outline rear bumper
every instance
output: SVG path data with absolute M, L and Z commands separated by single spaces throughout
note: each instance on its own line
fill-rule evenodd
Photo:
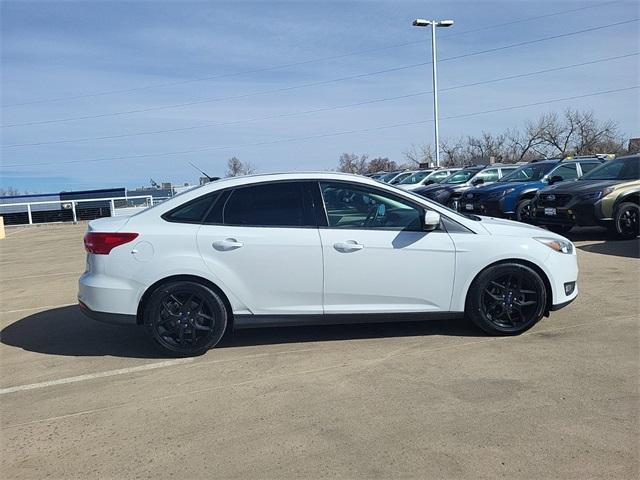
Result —
M 78 298 L 79 303 L 89 311 L 107 315 L 132 316 L 134 319 L 137 313 L 139 300 L 143 291 L 143 286 L 135 282 L 98 273 L 85 272 L 79 279 Z
M 79 301 L 79 307 L 84 314 L 90 318 L 102 322 L 117 325 L 137 325 L 137 319 L 135 315 L 121 314 L 94 311 L 81 301 Z

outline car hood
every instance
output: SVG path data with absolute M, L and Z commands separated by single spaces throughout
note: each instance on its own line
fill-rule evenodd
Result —
M 480 224 L 489 234 L 493 235 L 523 237 L 536 237 L 559 238 L 563 238 L 558 235 L 539 227 L 515 221 L 498 218 L 481 216 Z
M 484 186 L 477 187 L 474 189 L 474 193 L 482 194 L 483 193 L 489 193 L 502 191 L 508 189 L 513 188 L 517 190 L 523 189 L 536 183 L 535 181 L 531 181 L 527 182 L 497 182 Z
M 543 190 L 546 193 L 569 193 L 573 194 L 580 193 L 588 193 L 601 190 L 608 187 L 628 182 L 628 180 L 623 181 L 617 180 L 575 180 L 577 181 L 562 182 L 548 187 Z

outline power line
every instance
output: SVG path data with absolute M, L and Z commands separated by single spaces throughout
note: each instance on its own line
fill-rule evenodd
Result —
M 422 62 L 403 66 L 333 79 L 256 92 L 226 97 L 217 97 L 182 103 L 116 112 L 38 121 L 0 125 L 0 128 L 8 128 L 58 123 L 118 116 L 170 109 L 215 102 L 245 98 L 323 85 L 372 76 L 408 69 L 431 64 L 431 62 Z M 523 46 L 595 31 L 622 25 L 638 21 L 639 18 L 632 19 L 585 29 L 517 43 L 475 52 L 440 59 L 439 62 L 454 60 Z
M 16 164 L 0 165 L 0 169 L 8 168 L 85 163 L 91 163 L 107 161 L 130 160 L 157 157 L 191 154 L 217 150 L 236 149 L 257 146 L 262 146 L 286 143 L 291 143 L 324 138 L 371 132 L 430 123 L 433 119 L 399 123 L 375 127 L 299 137 L 237 145 L 204 147 L 197 149 L 113 157 L 65 161 L 59 162 L 44 162 L 24 164 Z M 468 113 L 442 117 L 441 120 L 447 120 L 463 118 L 507 111 L 535 106 L 547 105 L 566 101 L 639 89 L 640 85 L 565 97 L 542 101 Z
M 170 82 L 166 82 L 137 87 L 82 94 L 3 105 L 2 108 L 11 108 L 21 106 L 56 102 L 117 94 L 123 94 L 157 88 L 182 85 L 192 83 L 265 72 L 320 62 L 327 61 L 370 53 L 424 43 L 423 39 L 419 40 L 360 50 L 340 54 L 284 64 L 237 72 L 200 77 Z M 526 22 L 601 7 L 617 3 L 623 3 L 619 0 L 616 0 L 552 13 L 505 22 L 454 33 L 445 34 L 446 37 L 454 37 Z
M 70 143 L 79 143 L 89 141 L 109 140 L 149 135 L 173 133 L 220 126 L 228 126 L 274 119 L 300 116 L 348 108 L 421 96 L 434 93 L 430 91 L 421 91 L 412 93 L 390 97 L 366 100 L 359 102 L 308 110 L 278 114 L 224 122 L 219 122 L 192 126 L 150 131 L 74 139 L 60 140 L 7 145 L 2 148 L 12 148 Z M 440 92 L 454 90 L 520 78 L 572 69 L 630 57 L 640 55 L 640 51 L 626 54 L 589 61 L 529 72 L 511 75 L 487 80 L 458 85 L 441 89 Z

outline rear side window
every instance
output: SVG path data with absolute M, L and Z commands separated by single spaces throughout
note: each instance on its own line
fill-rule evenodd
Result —
M 201 223 L 205 215 L 219 195 L 217 193 L 203 196 L 188 202 L 178 207 L 163 215 L 162 218 L 170 222 L 185 223 Z
M 312 214 L 312 202 L 303 189 L 303 182 L 277 182 L 234 189 L 225 204 L 223 212 L 223 222 L 227 225 L 250 226 L 298 227 L 307 226 L 315 226 Z M 308 199 L 308 205 L 305 205 L 306 199 Z

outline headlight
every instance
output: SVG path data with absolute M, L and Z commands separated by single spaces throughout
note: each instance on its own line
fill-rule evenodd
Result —
M 597 200 L 611 193 L 614 189 L 612 187 L 608 187 L 604 189 L 599 191 L 598 191 L 586 193 L 581 195 L 580 198 L 584 200 Z
M 573 254 L 573 245 L 570 241 L 552 238 L 533 238 L 537 241 L 560 253 L 569 254 Z
M 508 189 L 496 192 L 489 194 L 489 197 L 495 198 L 498 197 L 503 197 L 507 195 L 515 190 L 515 188 L 510 188 Z

